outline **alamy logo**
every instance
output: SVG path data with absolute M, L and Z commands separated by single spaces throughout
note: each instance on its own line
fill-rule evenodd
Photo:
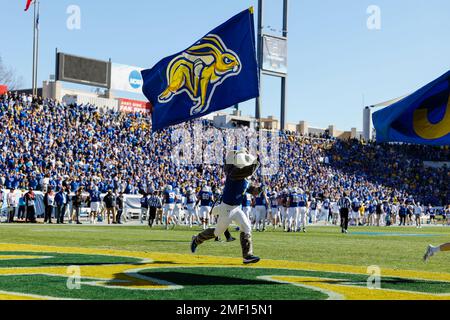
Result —
M 194 115 L 206 112 L 209 108 L 215 89 L 219 86 L 229 77 L 238 75 L 242 69 L 242 64 L 237 54 L 233 51 L 228 49 L 220 37 L 213 34 L 209 34 L 194 45 L 174 58 L 167 67 L 167 87 L 158 98 L 159 103 L 167 103 L 175 96 L 182 93 L 186 93 L 190 98 L 193 103 L 189 114 Z

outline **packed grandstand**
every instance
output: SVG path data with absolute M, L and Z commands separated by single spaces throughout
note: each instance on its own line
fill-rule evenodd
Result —
M 86 191 L 97 186 L 102 193 L 110 189 L 127 194 L 137 194 L 150 189 L 161 190 L 168 185 L 184 190 L 189 187 L 200 189 L 204 184 L 216 189 L 224 177 L 221 165 L 193 165 L 181 166 L 174 164 L 171 158 L 171 128 L 152 134 L 150 117 L 146 114 L 105 111 L 91 105 L 67 105 L 46 99 L 34 99 L 29 96 L 10 93 L 0 96 L 0 182 L 4 189 L 35 190 L 46 190 L 49 185 L 55 190 L 68 185 L 73 193 L 82 186 Z M 279 169 L 275 174 L 264 179 L 263 183 L 268 190 L 281 191 L 290 187 L 300 187 L 310 196 L 318 198 L 325 196 L 337 200 L 345 190 L 362 200 L 383 199 L 390 201 L 400 201 L 410 196 L 425 205 L 446 206 L 450 201 L 449 189 L 450 173 L 448 166 L 435 167 L 423 165 L 425 161 L 450 161 L 449 147 L 442 147 L 384 144 L 354 140 L 343 141 L 325 136 L 302 136 L 293 132 L 281 131 L 276 133 L 280 139 Z M 191 131 L 193 122 L 181 125 Z M 203 125 L 212 126 L 210 122 L 203 120 Z

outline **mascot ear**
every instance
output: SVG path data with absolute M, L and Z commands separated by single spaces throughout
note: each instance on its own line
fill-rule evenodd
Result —
M 249 167 L 250 166 L 255 164 L 257 160 L 257 158 L 249 154 L 243 153 L 238 153 L 236 157 L 236 163 L 235 165 L 239 168 Z

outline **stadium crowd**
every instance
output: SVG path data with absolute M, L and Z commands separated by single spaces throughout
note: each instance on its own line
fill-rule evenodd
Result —
M 124 113 L 100 110 L 93 105 L 67 105 L 50 100 L 9 93 L 0 97 L 0 186 L 7 190 L 38 190 L 46 192 L 50 189 L 57 192 L 64 188 L 71 194 L 80 190 L 129 194 L 146 193 L 151 190 L 163 190 L 168 184 L 184 193 L 189 187 L 198 191 L 207 184 L 213 190 L 219 190 L 225 177 L 221 165 L 176 165 L 171 156 L 171 134 L 175 128 L 171 128 L 155 133 L 151 133 L 151 121 L 148 115 L 136 113 Z M 356 140 L 343 141 L 325 136 L 317 137 L 303 136 L 288 131 L 273 133 L 279 136 L 279 158 L 278 169 L 275 174 L 261 178 L 260 183 L 265 187 L 268 195 L 287 193 L 297 188 L 307 195 L 308 201 L 329 199 L 336 202 L 346 191 L 351 200 L 356 199 L 367 204 L 375 200 L 392 204 L 410 199 L 427 206 L 447 206 L 450 202 L 449 188 L 450 172 L 449 167 L 433 168 L 424 166 L 424 161 L 450 161 L 450 152 L 448 147 L 439 148 L 435 147 L 366 143 Z M 177 126 L 192 130 L 192 122 Z M 213 139 L 212 149 L 219 146 L 217 139 Z M 202 124 L 208 128 L 213 125 L 203 119 Z M 194 153 L 203 151 L 194 149 Z

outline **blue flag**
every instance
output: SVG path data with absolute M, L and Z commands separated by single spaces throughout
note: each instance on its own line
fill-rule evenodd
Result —
M 373 114 L 373 122 L 377 132 L 377 142 L 400 142 L 416 144 L 424 144 L 441 146 L 446 145 L 450 145 L 450 71 L 419 90 L 388 107 Z
M 258 68 L 256 58 L 253 7 L 235 16 L 209 33 L 187 49 L 174 55 L 164 58 L 151 69 L 141 71 L 144 80 L 143 92 L 152 105 L 152 121 L 153 131 L 159 130 L 166 127 L 204 116 L 210 113 L 230 107 L 242 102 L 259 96 L 259 87 Z

